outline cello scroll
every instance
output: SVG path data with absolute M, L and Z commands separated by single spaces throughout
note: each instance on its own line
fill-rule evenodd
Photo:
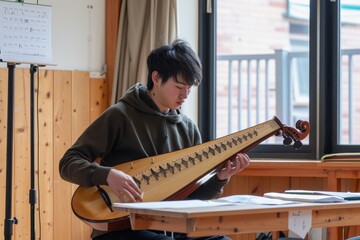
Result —
M 302 146 L 302 142 L 300 141 L 307 137 L 310 131 L 310 123 L 306 121 L 300 120 L 298 120 L 295 125 L 296 129 L 292 127 L 290 127 L 284 124 L 281 130 L 281 133 L 284 138 L 283 142 L 285 146 L 290 145 L 294 140 L 294 145 L 293 145 L 295 149 L 300 149 Z

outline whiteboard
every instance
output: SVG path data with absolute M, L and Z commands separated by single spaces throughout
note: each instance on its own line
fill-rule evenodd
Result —
M 4 62 L 19 63 L 26 63 L 46 65 L 52 64 L 51 29 L 51 6 L 40 5 L 15 2 L 0 1 L 0 60 Z

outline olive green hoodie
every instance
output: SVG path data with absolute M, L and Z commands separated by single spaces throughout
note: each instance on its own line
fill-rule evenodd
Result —
M 166 113 L 162 113 L 147 94 L 147 90 L 145 86 L 141 84 L 136 84 L 131 87 L 120 101 L 110 107 L 93 122 L 82 134 L 73 145 L 66 151 L 59 164 L 59 170 L 62 178 L 70 182 L 84 186 L 107 185 L 107 176 L 112 166 L 134 160 L 166 153 L 190 147 L 201 143 L 201 138 L 200 133 L 196 125 L 186 116 L 182 114 L 180 110 L 171 110 Z M 192 194 L 191 198 L 206 199 L 215 198 L 222 192 L 222 188 L 228 181 L 219 181 L 215 175 Z M 100 164 L 94 163 L 98 158 L 101 159 Z
M 83 186 L 92 186 L 106 183 L 107 174 L 111 167 L 125 162 L 161 154 L 193 146 L 201 143 L 201 139 L 199 131 L 195 124 L 178 110 L 171 110 L 167 113 L 161 113 L 148 95 L 146 87 L 140 84 L 136 84 L 130 88 L 122 99 L 117 103 L 110 107 L 91 124 L 82 134 L 73 145 L 65 154 L 60 162 L 60 171 L 61 175 L 64 179 Z M 100 165 L 93 163 L 97 158 L 101 159 Z

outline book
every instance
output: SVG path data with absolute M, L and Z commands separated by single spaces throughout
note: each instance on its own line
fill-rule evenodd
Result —
M 353 162 L 359 162 L 360 160 L 360 153 L 356 152 L 354 153 L 336 153 L 324 155 L 321 159 L 322 162 L 334 162 L 338 161 Z
M 309 194 L 303 194 L 287 193 L 269 192 L 264 194 L 264 197 L 279 199 L 289 201 L 309 202 L 314 203 L 323 203 L 342 202 L 346 200 L 342 197 L 329 195 Z

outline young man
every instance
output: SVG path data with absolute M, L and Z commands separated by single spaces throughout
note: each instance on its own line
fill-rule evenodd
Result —
M 147 58 L 148 72 L 147 86 L 136 84 L 130 88 L 122 99 L 117 103 L 110 107 L 86 129 L 75 143 L 64 155 L 60 162 L 60 173 L 63 179 L 84 186 L 107 185 L 118 197 L 120 202 L 132 202 L 143 201 L 141 189 L 127 173 L 111 168 L 122 163 L 170 152 L 201 144 L 201 138 L 198 127 L 186 116 L 179 110 L 189 94 L 192 87 L 199 85 L 202 77 L 202 68 L 199 58 L 186 41 L 177 40 L 171 45 L 166 45 L 152 51 Z M 210 199 L 218 197 L 231 176 L 248 166 L 250 160 L 246 154 L 237 154 L 235 158 L 226 162 L 223 167 L 218 169 L 217 173 L 188 197 L 190 199 Z M 130 230 L 106 232 L 93 231 L 92 238 L 98 240 L 105 240 L 109 239 L 116 240 L 124 239 L 129 240 L 154 240 L 189 239 L 183 234 L 179 234 L 172 238 L 161 233 L 153 231 L 134 231 Z M 200 239 L 227 239 L 224 235 Z M 101 159 L 100 164 L 94 163 L 97 158 Z

